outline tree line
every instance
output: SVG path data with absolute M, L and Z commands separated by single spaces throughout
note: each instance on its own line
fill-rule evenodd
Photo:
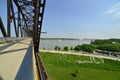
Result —
M 78 45 L 73 48 L 74 47 L 70 47 L 66 46 L 62 49 L 65 51 L 73 50 L 78 51 L 83 51 L 91 53 L 93 53 L 95 49 L 92 45 L 86 44 L 82 44 L 84 45 Z M 61 47 L 57 46 L 55 46 L 55 50 L 59 50 L 58 51 L 62 50 Z
M 91 44 L 95 45 L 99 45 L 110 44 L 120 44 L 120 39 L 108 39 L 100 40 L 96 39 L 96 40 L 91 41 Z
M 72 50 L 79 51 L 83 51 L 87 52 L 92 53 L 96 50 L 95 49 L 106 51 L 116 52 L 120 52 L 120 39 L 108 39 L 104 40 L 95 40 L 90 42 L 92 43 L 88 44 L 77 45 L 74 47 L 70 47 L 66 46 L 62 49 L 60 48 L 62 47 L 56 46 L 55 45 L 55 50 L 61 50 L 67 51 Z

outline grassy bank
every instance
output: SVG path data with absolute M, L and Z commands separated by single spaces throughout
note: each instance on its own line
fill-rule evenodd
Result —
M 46 69 L 48 73 L 51 80 L 120 80 L 120 62 L 111 60 L 103 59 L 101 59 L 105 62 L 103 63 L 100 58 L 95 58 L 94 57 L 95 61 L 91 61 L 91 59 L 89 57 L 73 55 L 63 54 L 59 54 L 45 53 L 41 53 L 41 56 L 44 63 L 46 67 Z M 95 63 L 98 62 L 100 63 Z

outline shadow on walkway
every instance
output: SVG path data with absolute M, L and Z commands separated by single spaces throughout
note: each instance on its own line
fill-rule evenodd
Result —
M 11 50 L 8 51 L 0 52 L 0 54 L 5 54 L 15 52 L 23 50 L 27 50 L 29 48 L 23 48 L 19 49 Z
M 33 61 L 32 48 L 32 44 L 30 44 L 29 48 L 28 48 L 23 60 L 18 72 L 15 78 L 15 80 L 34 80 L 33 66 Z
M 0 80 L 3 80 L 1 76 L 0 75 Z
M 19 42 L 23 40 L 18 40 L 20 41 L 11 42 L 5 45 L 0 47 L 0 51 L 1 51 L 17 43 L 21 43 Z

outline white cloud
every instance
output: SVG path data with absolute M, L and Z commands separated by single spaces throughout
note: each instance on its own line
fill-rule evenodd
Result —
M 120 7 L 120 2 L 118 3 L 111 7 L 111 8 L 115 8 Z
M 120 11 L 115 13 L 114 12 L 113 16 L 118 19 L 120 19 Z
M 119 19 L 120 19 L 120 2 L 115 5 L 109 8 L 105 13 L 105 14 L 110 15 L 111 15 L 116 18 Z
M 112 14 L 120 10 L 120 8 L 111 8 L 113 9 L 109 9 L 104 13 L 107 14 Z

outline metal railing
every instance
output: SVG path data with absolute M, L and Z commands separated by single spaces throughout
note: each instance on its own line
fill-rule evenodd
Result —
M 37 52 L 39 53 L 35 53 L 36 64 L 38 69 L 38 73 L 40 80 L 49 80 L 48 75 L 46 71 L 40 56 L 39 54 L 41 53 Z

